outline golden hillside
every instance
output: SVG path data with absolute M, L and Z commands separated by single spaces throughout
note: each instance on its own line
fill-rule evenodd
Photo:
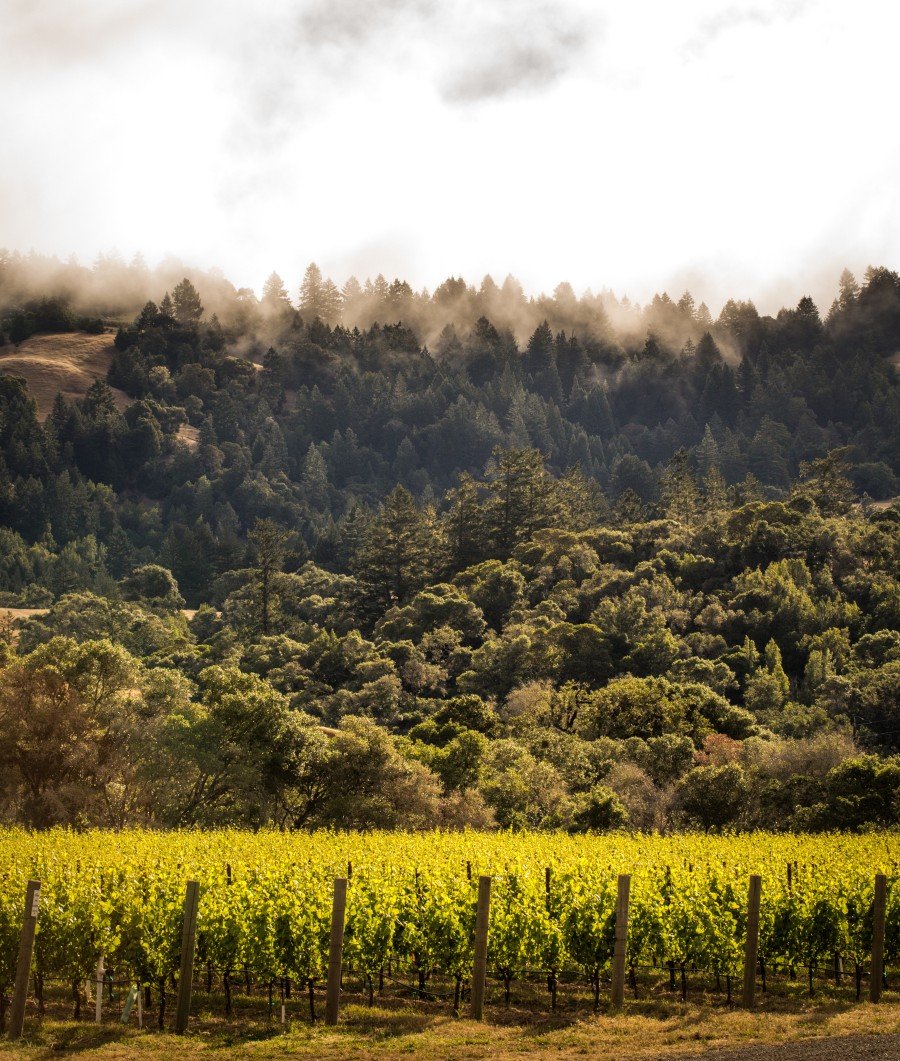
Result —
M 109 334 L 91 335 L 80 333 L 59 334 L 34 336 L 17 345 L 0 348 L 0 373 L 22 377 L 26 380 L 29 392 L 37 403 L 39 419 L 44 420 L 51 410 L 57 392 L 69 399 L 81 398 L 96 380 L 105 380 L 115 348 Z M 123 410 L 132 400 L 123 391 L 113 388 L 117 408 Z

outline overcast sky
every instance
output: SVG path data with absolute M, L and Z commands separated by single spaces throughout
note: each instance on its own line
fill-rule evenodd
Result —
M 690 290 L 716 308 L 727 295 L 752 298 L 767 311 L 809 292 L 827 307 L 844 264 L 860 274 L 869 263 L 900 267 L 900 125 L 896 117 L 899 7 L 883 0 L 753 0 L 732 5 L 714 0 L 265 0 L 3 0 L 0 22 L 0 246 L 92 260 L 98 251 L 143 252 L 151 263 L 169 252 L 204 268 L 218 264 L 235 283 L 258 289 L 273 268 L 294 288 L 311 259 L 337 280 L 380 273 L 431 288 L 452 273 L 477 284 L 485 273 L 518 276 L 529 291 L 551 290 L 561 279 L 643 300 L 657 290 Z

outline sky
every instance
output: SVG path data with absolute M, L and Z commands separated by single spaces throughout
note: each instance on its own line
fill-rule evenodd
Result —
M 447 277 L 517 276 L 530 293 L 552 290 L 560 280 L 645 301 L 656 291 L 690 291 L 716 309 L 726 297 L 751 298 L 766 312 L 810 294 L 827 310 L 844 265 L 860 275 L 870 263 L 900 268 L 900 125 L 894 116 L 900 7 L 881 0 L 677 0 L 206 0 L 3 0 L 0 22 L 0 246 L 92 261 L 99 252 L 142 253 L 151 264 L 169 253 L 199 267 L 219 266 L 235 284 L 256 289 L 276 269 L 294 291 L 310 260 L 337 281 L 380 273 L 431 289 Z

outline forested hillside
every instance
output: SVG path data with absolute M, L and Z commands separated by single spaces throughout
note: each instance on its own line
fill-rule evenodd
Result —
M 0 605 L 50 610 L 4 629 L 0 681 L 0 793 L 4 818 L 29 823 L 456 826 L 856 828 L 897 823 L 900 805 L 900 507 L 893 503 L 900 466 L 900 277 L 884 268 L 841 277 L 838 297 L 824 318 L 809 298 L 768 318 L 747 302 L 729 301 L 715 320 L 687 294 L 637 307 L 608 293 L 527 298 L 517 283 L 445 281 L 432 295 L 380 279 L 339 289 L 310 265 L 295 305 L 274 273 L 261 300 L 214 275 L 103 260 L 92 269 L 0 254 L 0 326 L 8 352 L 31 335 L 109 329 L 116 342 L 108 377 L 74 401 L 58 398 L 43 423 L 23 381 L 0 375 Z M 111 387 L 131 399 L 120 413 Z

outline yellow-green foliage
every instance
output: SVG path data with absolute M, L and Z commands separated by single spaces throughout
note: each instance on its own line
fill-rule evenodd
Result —
M 75 983 L 89 976 L 101 952 L 108 966 L 145 984 L 162 983 L 177 970 L 184 885 L 189 878 L 201 882 L 197 956 L 219 972 L 248 968 L 262 983 L 288 977 L 302 983 L 320 983 L 326 967 L 332 879 L 352 869 L 348 894 L 346 954 L 369 979 L 387 965 L 462 978 L 470 966 L 477 879 L 481 873 L 493 876 L 489 961 L 507 981 L 527 971 L 575 968 L 592 981 L 611 960 L 617 873 L 633 875 L 628 959 L 635 964 L 691 963 L 709 971 L 734 973 L 741 964 L 748 876 L 758 872 L 763 878 L 760 953 L 765 962 L 813 968 L 841 953 L 849 962 L 863 962 L 869 952 L 874 874 L 883 871 L 889 878 L 887 958 L 892 962 L 900 953 L 900 888 L 896 883 L 900 838 L 897 834 L 795 836 L 778 834 L 648 836 L 619 834 L 579 837 L 562 834 L 400 833 L 155 832 L 28 832 L 11 829 L 0 834 L 0 990 L 5 990 L 14 964 L 25 884 L 32 876 L 42 880 L 42 894 L 35 959 L 39 972 Z

